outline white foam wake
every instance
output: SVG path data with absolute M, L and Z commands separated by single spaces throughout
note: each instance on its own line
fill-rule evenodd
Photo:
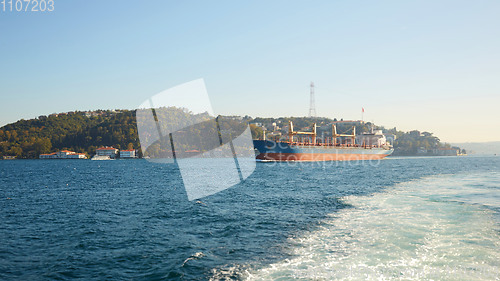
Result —
M 331 215 L 329 219 L 325 220 L 317 231 L 304 234 L 299 238 L 292 239 L 288 242 L 296 245 L 292 254 L 296 257 L 253 271 L 247 272 L 246 279 L 253 280 L 395 280 L 500 280 L 500 236 L 497 223 L 494 219 L 494 211 L 483 207 L 481 198 L 489 198 L 488 191 L 497 194 L 499 189 L 492 189 L 492 185 L 500 186 L 500 174 L 483 175 L 434 177 L 398 185 L 390 190 L 370 196 L 351 196 L 342 199 L 346 202 L 355 206 Z M 497 205 L 499 201 L 486 200 L 488 204 Z M 481 184 L 486 175 L 487 183 Z

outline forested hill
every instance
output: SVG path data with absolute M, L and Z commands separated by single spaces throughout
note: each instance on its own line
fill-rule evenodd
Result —
M 137 132 L 135 110 L 99 110 L 88 112 L 73 112 L 43 116 L 29 120 L 21 120 L 0 128 L 0 159 L 4 156 L 14 156 L 18 158 L 37 158 L 40 154 L 53 152 L 65 149 L 81 153 L 86 153 L 89 157 L 95 153 L 95 149 L 101 146 L 112 146 L 119 149 L 138 149 L 140 154 L 140 144 Z M 419 155 L 418 151 L 424 149 L 435 149 L 450 146 L 440 142 L 439 138 L 428 132 L 421 133 L 417 131 L 406 132 L 374 126 L 374 128 L 381 129 L 388 134 L 392 134 L 397 138 L 394 142 L 395 155 Z M 234 116 L 230 118 L 242 119 L 251 123 L 252 134 L 256 137 L 262 136 L 263 128 L 272 131 L 272 126 L 280 125 L 282 133 L 286 134 L 286 124 L 290 121 L 294 122 L 295 130 L 309 130 L 312 124 L 317 123 L 320 127 L 317 132 L 321 135 L 323 129 L 327 135 L 331 128 L 328 124 L 336 120 L 325 118 L 292 117 L 286 118 L 252 118 L 248 116 L 242 118 Z M 170 113 L 175 118 L 184 116 L 191 113 L 179 108 L 170 108 Z M 365 132 L 371 128 L 372 124 L 368 123 L 363 123 L 356 127 L 358 133 Z M 349 129 L 350 124 L 339 124 L 337 128 L 341 131 Z
M 0 128 L 0 157 L 5 155 L 14 156 L 18 158 L 38 158 L 39 154 L 52 152 L 65 149 L 90 155 L 94 154 L 97 147 L 104 146 L 113 146 L 120 149 L 132 148 L 139 149 L 139 143 L 135 115 L 135 111 L 123 110 L 116 111 L 108 110 L 101 110 L 89 112 L 72 112 L 39 117 L 35 119 L 17 121 Z

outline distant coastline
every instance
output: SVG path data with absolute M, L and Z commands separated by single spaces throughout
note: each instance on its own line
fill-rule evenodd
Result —
M 476 155 L 500 155 L 500 141 L 494 141 L 490 142 L 478 142 L 452 143 L 452 145 L 462 147 L 467 150 L 469 154 Z
M 137 151 L 137 157 L 141 159 L 142 153 L 138 136 L 135 115 L 135 110 L 98 110 L 94 111 L 77 111 L 45 115 L 28 120 L 22 120 L 0 127 L 0 159 L 38 159 L 42 155 L 52 155 L 61 151 L 71 151 L 80 158 L 89 158 L 96 154 L 96 150 L 101 147 L 111 147 L 121 150 L 128 151 L 132 150 Z M 467 154 L 466 145 L 442 143 L 438 137 L 429 132 L 421 132 L 417 130 L 405 132 L 359 120 L 353 120 L 333 119 L 321 117 L 304 117 L 254 118 L 248 116 L 224 116 L 229 119 L 248 122 L 254 139 L 262 138 L 265 134 L 267 139 L 277 139 L 288 133 L 288 121 L 292 121 L 296 129 L 307 131 L 315 122 L 318 126 L 318 136 L 325 137 L 331 136 L 331 124 L 335 123 L 339 132 L 351 130 L 354 125 L 358 134 L 376 129 L 382 130 L 387 139 L 394 147 L 394 156 L 447 156 Z M 173 115 L 183 116 L 192 114 L 181 108 L 169 108 Z

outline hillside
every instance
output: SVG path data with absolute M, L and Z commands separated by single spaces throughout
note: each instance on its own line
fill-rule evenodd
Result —
M 74 112 L 59 114 L 53 114 L 49 116 L 41 116 L 35 119 L 17 121 L 0 128 L 0 156 L 10 155 L 19 158 L 38 158 L 39 154 L 66 149 L 90 155 L 94 154 L 97 147 L 102 146 L 113 146 L 120 149 L 131 148 L 139 148 L 139 144 L 134 111 L 124 110 L 117 111 L 107 110 L 101 110 L 90 112 Z
M 95 154 L 95 149 L 101 146 L 112 146 L 119 149 L 138 149 L 140 154 L 140 143 L 138 138 L 135 111 L 131 110 L 99 110 L 90 112 L 71 112 L 38 117 L 34 119 L 18 121 L 0 128 L 0 156 L 14 156 L 18 158 L 36 158 L 43 153 L 49 153 L 65 149 L 81 153 L 85 153 L 89 156 Z M 356 129 L 358 133 L 368 132 L 372 126 L 376 129 L 381 129 L 384 133 L 396 136 L 394 143 L 395 150 L 394 155 L 432 155 L 431 151 L 439 148 L 450 147 L 450 145 L 441 143 L 439 138 L 428 132 L 421 132 L 417 131 L 405 132 L 399 131 L 395 128 L 389 129 L 369 123 L 363 123 L 357 122 Z M 298 117 L 263 118 L 258 117 L 254 119 L 248 116 L 242 118 L 233 116 L 228 119 L 242 119 L 249 122 L 254 138 L 262 137 L 264 128 L 269 133 L 277 135 L 286 133 L 288 121 L 293 121 L 295 130 L 309 130 L 313 122 L 318 124 L 318 135 L 331 136 L 331 123 L 337 119 Z M 189 114 L 182 109 L 172 108 L 170 114 L 176 118 L 187 118 Z M 339 132 L 348 132 L 353 124 L 346 123 L 340 123 L 337 127 Z M 157 149 L 156 154 L 161 152 L 153 145 L 150 149 Z M 204 131 L 203 126 L 195 129 Z M 206 117 L 200 116 L 201 120 Z

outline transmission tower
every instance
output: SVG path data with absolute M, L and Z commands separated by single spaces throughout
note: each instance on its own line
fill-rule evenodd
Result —
M 314 94 L 314 84 L 315 83 L 311 82 L 310 87 L 310 104 L 309 113 L 309 117 L 316 117 L 315 99 Z

